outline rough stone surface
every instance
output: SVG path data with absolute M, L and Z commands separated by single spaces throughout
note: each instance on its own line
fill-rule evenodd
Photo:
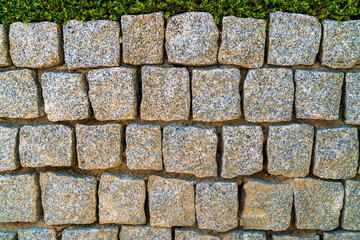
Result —
M 190 83 L 189 74 L 186 68 L 176 68 L 156 67 L 146 66 L 142 68 L 142 91 L 141 114 L 141 118 L 145 120 L 160 120 L 164 121 L 181 120 L 186 120 L 189 118 L 190 106 Z
M 188 12 L 186 13 L 176 15 L 168 19 L 166 31 L 166 43 L 165 45 L 169 63 L 187 65 L 199 66 L 217 64 L 217 56 L 219 32 L 213 17 L 210 13 L 202 12 Z
M 0 117 L 9 118 L 36 118 L 40 117 L 44 115 L 43 106 L 42 102 L 40 98 L 40 89 L 38 85 L 34 71 L 24 69 L 22 70 L 14 70 L 10 71 L 0 72 Z
M 94 67 L 109 66 L 119 66 L 120 62 L 120 27 L 118 22 L 105 20 L 91 21 L 84 21 L 70 20 L 63 28 L 64 43 L 65 63 L 69 69 Z
M 232 16 L 225 16 L 222 21 L 222 38 L 218 56 L 218 60 L 220 64 L 231 64 L 240 66 L 246 68 L 259 68 L 263 66 L 264 60 L 266 33 L 266 21 L 262 19 L 248 18 L 240 18 Z
M 0 67 L 5 67 L 11 65 L 11 61 L 9 55 L 9 44 L 7 34 L 7 30 L 3 24 L 0 24 Z
M 233 68 L 222 68 L 217 69 L 209 69 L 211 70 L 196 69 L 192 71 L 192 102 L 193 120 L 200 121 L 211 122 L 233 120 L 240 118 L 241 113 L 240 108 L 240 73 L 239 69 Z
M 347 180 L 345 183 L 345 196 L 343 213 L 341 225 L 342 228 L 347 230 L 351 230 L 360 231 L 360 181 L 358 180 Z
M 122 42 L 123 50 L 123 59 L 125 63 L 134 65 L 153 64 L 161 64 L 163 61 L 164 35 L 164 16 L 163 12 L 156 12 L 158 13 L 135 15 L 123 15 L 121 18 Z
M 218 232 L 223 232 L 228 231 L 238 226 L 238 210 L 239 206 L 238 201 L 238 187 L 237 183 L 229 182 L 217 182 L 213 183 L 207 182 L 201 182 L 196 184 L 196 197 L 195 201 L 196 207 L 196 212 L 197 222 L 200 229 L 207 229 L 214 230 Z
M 18 127 L 12 127 L 0 126 L 0 171 L 5 171 L 14 170 L 18 168 L 19 166 L 19 162 L 17 154 L 17 140 L 19 129 Z
M 268 135 L 267 146 L 267 172 L 274 175 L 281 175 L 287 177 L 305 177 L 309 172 L 311 161 L 314 133 L 314 129 L 312 126 L 305 124 L 292 124 L 286 125 L 270 126 Z
M 250 122 L 265 122 L 286 121 L 290 121 L 292 117 L 292 113 L 294 97 L 294 87 L 292 70 L 281 68 L 277 69 L 267 68 L 262 69 L 250 70 L 247 75 L 243 86 L 244 98 L 244 111 L 245 119 Z
M 209 177 L 217 175 L 217 164 L 216 160 L 217 144 L 218 140 L 215 128 L 210 128 L 190 126 L 184 127 L 185 126 L 166 125 L 163 130 L 163 151 L 164 165 L 167 172 L 194 174 L 197 177 Z
M 273 234 L 272 236 L 272 240 L 320 240 L 320 236 L 316 235 L 312 236 L 302 235 L 282 234 Z
M 291 214 L 293 199 L 293 193 L 291 185 L 286 183 L 278 183 L 266 182 L 262 180 L 250 179 L 244 186 L 245 199 L 242 213 L 240 223 L 245 229 L 253 229 L 266 230 L 281 231 L 286 230 L 290 226 Z
M 356 176 L 359 158 L 359 149 L 358 132 L 356 128 L 350 127 L 340 127 L 342 128 L 322 129 L 316 131 L 316 142 L 314 156 L 313 174 L 321 178 L 338 179 L 351 178 Z
M 341 182 L 333 182 L 316 179 L 306 178 L 304 179 L 298 178 L 293 180 L 294 185 L 295 217 L 295 221 L 297 229 L 317 229 L 327 231 L 335 229 L 339 226 L 340 211 L 343 205 L 344 189 Z
M 346 77 L 345 104 L 345 123 L 359 125 L 360 123 L 360 90 L 359 92 L 360 86 L 360 72 L 356 72 L 354 73 L 346 73 Z
M 263 144 L 264 138 L 261 126 L 223 126 L 222 131 L 222 142 L 223 146 L 222 157 L 222 163 L 221 176 L 224 178 L 232 178 L 241 175 L 249 175 L 253 174 L 262 170 L 263 166 Z
M 338 230 L 339 231 L 329 232 L 324 232 L 323 235 L 323 240 L 356 240 L 360 239 L 360 232 L 350 232 Z
M 89 224 L 95 222 L 97 219 L 96 215 L 97 193 L 97 182 L 95 177 L 89 176 L 82 177 L 59 173 L 50 172 L 40 173 L 40 180 L 42 204 L 44 211 L 44 220 L 46 224 L 54 225 L 65 224 Z
M 106 227 L 102 228 L 92 228 L 72 229 L 65 229 L 62 234 L 62 240 L 113 240 L 117 240 L 118 238 L 118 234 L 119 230 L 118 227 Z
M 136 239 L 147 240 L 155 240 L 153 239 L 160 240 L 171 240 L 172 238 L 171 228 L 162 228 L 146 226 L 122 226 L 120 233 L 120 239 L 123 240 L 132 240 Z
M 137 114 L 137 98 L 136 94 L 137 90 L 136 69 L 121 67 L 110 68 L 90 70 L 88 74 L 89 90 L 89 96 L 94 113 L 96 119 L 101 121 L 110 120 L 128 120 L 135 119 Z
M 35 222 L 39 220 L 39 189 L 35 174 L 20 174 L 16 175 L 0 175 L 0 222 Z
M 350 68 L 354 66 L 360 59 L 360 39 L 358 34 L 360 30 L 360 20 L 344 21 L 339 22 L 336 20 L 329 20 L 327 19 L 322 21 L 323 29 L 323 34 L 322 47 L 320 56 L 321 64 L 328 67 L 335 68 Z
M 55 229 L 49 228 L 24 228 L 18 230 L 18 239 L 21 240 L 57 240 L 56 233 Z
M 99 186 L 99 220 L 101 224 L 111 223 L 124 224 L 146 224 L 146 219 L 144 207 L 146 194 L 145 183 L 144 179 L 137 179 L 122 177 L 107 173 L 102 175 Z
M 0 232 L 0 239 L 3 240 L 15 240 L 16 238 L 16 232 L 9 232 L 4 231 Z
M 158 125 L 151 125 L 129 124 L 126 129 L 126 157 L 127 165 L 129 169 L 140 170 L 163 170 L 162 155 L 162 140 L 161 127 Z
M 90 107 L 85 79 L 83 74 L 60 72 L 47 72 L 42 75 L 41 83 L 42 82 L 43 95 L 47 116 L 50 121 L 54 121 L 79 120 L 88 118 L 90 115 Z
M 256 231 L 249 231 L 237 230 L 235 231 L 234 231 L 224 234 L 223 240 L 266 240 L 266 236 L 264 232 Z
M 175 240 L 220 240 L 220 238 L 219 237 L 208 234 L 206 234 L 196 230 L 186 229 L 175 229 Z
M 321 25 L 318 19 L 312 16 L 302 14 L 281 12 L 276 12 L 270 13 L 269 49 L 268 56 L 268 64 L 289 66 L 290 65 L 311 65 L 315 63 L 315 59 L 319 50 L 321 37 Z
M 296 117 L 306 119 L 329 120 L 334 120 L 339 119 L 339 112 L 341 96 L 341 89 L 343 84 L 344 74 L 339 72 L 310 71 L 304 70 L 296 70 L 295 73 L 296 90 L 295 95 Z
M 85 169 L 104 169 L 108 168 L 115 167 L 122 163 L 122 125 L 114 123 L 110 123 L 102 125 L 89 125 L 77 124 L 76 127 L 77 151 L 78 160 L 80 168 Z
M 20 130 L 20 139 L 19 150 L 20 162 L 23 167 L 33 167 L 56 166 L 72 166 L 75 162 L 74 154 L 75 156 L 75 137 L 73 128 L 65 125 L 55 124 L 34 126 L 28 125 L 23 126 Z
M 15 66 L 19 67 L 38 68 L 43 68 L 55 66 L 61 64 L 63 59 L 61 44 L 62 40 L 61 27 L 60 25 L 52 22 L 25 23 L 19 22 L 15 22 L 10 25 L 9 37 L 11 58 Z
M 154 227 L 190 226 L 195 224 L 195 196 L 194 184 L 193 182 L 177 179 L 169 179 L 156 176 L 150 176 L 148 182 L 149 205 L 150 219 L 150 225 Z

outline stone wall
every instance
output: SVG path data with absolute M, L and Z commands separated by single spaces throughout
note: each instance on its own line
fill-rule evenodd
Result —
M 351 240 L 360 239 L 360 184 L 358 131 L 360 122 L 360 20 L 341 22 L 317 19 L 306 15 L 277 12 L 270 15 L 270 28 L 267 32 L 265 20 L 225 17 L 221 26 L 217 26 L 209 13 L 190 12 L 174 16 L 165 21 L 162 13 L 134 16 L 122 16 L 121 22 L 105 21 L 69 21 L 64 27 L 51 22 L 29 23 L 14 23 L 8 28 L 0 26 L 0 239 L 105 239 L 133 239 L 266 240 Z

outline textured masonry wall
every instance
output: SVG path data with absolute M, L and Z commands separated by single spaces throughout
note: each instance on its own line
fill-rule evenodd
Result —
M 120 23 L 105 20 L 84 22 L 73 20 L 62 26 L 49 22 L 23 24 L 14 22 L 9 28 L 0 27 L 0 239 L 88 239 L 231 240 L 301 240 L 360 240 L 360 180 L 359 157 L 360 96 L 360 20 L 341 22 L 317 19 L 306 15 L 277 12 L 271 13 L 269 32 L 265 20 L 224 17 L 220 33 L 210 13 L 189 12 L 169 18 L 166 23 L 162 13 L 122 17 Z

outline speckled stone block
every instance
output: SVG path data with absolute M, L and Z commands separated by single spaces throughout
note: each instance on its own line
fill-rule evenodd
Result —
M 20 166 L 17 154 L 17 141 L 19 129 L 18 127 L 14 127 L 0 126 L 0 171 L 8 171 L 17 169 Z
M 175 240 L 220 240 L 220 238 L 216 236 L 204 233 L 194 229 L 175 229 Z
M 269 49 L 268 52 L 268 64 L 288 66 L 293 65 L 310 65 L 314 64 L 320 46 L 321 34 L 322 29 L 319 20 L 315 17 L 307 15 L 295 13 L 289 13 L 277 11 L 270 13 Z
M 295 221 L 297 229 L 317 229 L 327 231 L 337 228 L 339 225 L 340 212 L 343 206 L 344 190 L 343 186 L 341 182 L 333 182 L 316 179 L 306 178 L 297 178 L 293 180 L 294 185 Z
M 87 91 L 86 81 L 83 74 L 62 72 L 45 72 L 42 76 L 41 81 L 42 83 L 43 95 L 47 116 L 50 121 L 68 121 L 85 119 L 90 117 L 90 106 Z
M 166 36 L 166 41 L 165 45 L 169 63 L 176 64 L 200 66 L 205 65 L 212 65 L 217 63 L 217 56 L 219 32 L 213 17 L 210 13 L 204 12 L 187 12 L 185 13 L 176 15 L 167 19 Z
M 242 215 L 241 214 L 240 224 L 246 229 L 270 230 L 275 231 L 282 231 L 288 229 L 290 225 L 292 205 L 293 201 L 293 193 L 291 184 L 285 183 L 267 182 L 262 180 L 250 179 L 244 186 L 244 196 L 245 196 Z
M 87 224 L 94 223 L 97 219 L 96 214 L 97 196 L 97 181 L 95 177 L 91 176 L 77 176 L 66 174 L 50 172 L 40 173 L 40 180 L 42 204 L 44 212 L 44 219 L 45 223 L 50 225 L 71 224 Z
M 236 231 L 232 231 L 225 234 L 224 235 L 222 239 L 225 240 L 266 240 L 266 237 L 265 232 L 257 231 L 252 231 L 234 230 Z
M 238 210 L 239 206 L 238 201 L 238 186 L 236 182 L 217 182 L 213 183 L 209 182 L 199 182 L 196 186 L 196 198 L 195 198 L 197 222 L 200 229 L 206 229 L 213 230 L 219 232 L 223 232 L 228 231 L 238 226 Z
M 16 232 L 1 231 L 0 234 L 0 239 L 3 240 L 15 240 L 16 238 Z
M 39 219 L 39 203 L 40 199 L 39 192 L 39 187 L 36 178 L 35 174 L 19 174 L 15 175 L 0 175 L 0 222 L 37 222 Z
M 116 21 L 103 20 L 93 21 L 86 21 L 70 20 L 63 28 L 64 43 L 65 63 L 69 69 L 84 68 L 107 66 L 107 67 L 114 66 L 119 66 L 120 62 L 120 24 Z
M 344 21 L 339 22 L 336 20 L 332 20 L 326 19 L 322 20 L 323 30 L 323 36 L 321 52 L 320 57 L 321 65 L 328 67 L 335 68 L 352 68 L 360 59 L 360 41 L 359 37 L 360 25 L 360 20 Z
M 112 223 L 121 224 L 146 224 L 146 219 L 144 207 L 146 194 L 145 183 L 144 179 L 136 179 L 128 177 L 122 177 L 112 174 L 106 173 L 102 175 L 99 186 L 99 222 L 102 224 Z
M 195 224 L 195 191 L 193 182 L 177 179 L 170 179 L 157 176 L 150 176 L 148 182 L 149 205 L 150 219 L 150 225 L 153 227 L 161 227 L 184 226 L 191 226 Z
M 162 170 L 163 166 L 162 159 L 162 140 L 161 127 L 158 125 L 151 125 L 129 124 L 126 129 L 126 157 L 127 165 L 129 169 L 138 170 Z
M 9 55 L 9 43 L 7 34 L 7 30 L 4 24 L 0 24 L 0 67 L 4 67 L 9 66 L 11 65 L 11 61 Z
M 218 140 L 215 128 L 210 128 L 190 126 L 183 127 L 185 126 L 166 125 L 163 130 L 163 154 L 165 169 L 168 172 L 193 174 L 197 177 L 211 177 L 217 175 L 217 164 L 216 160 L 217 144 Z
M 241 114 L 240 107 L 240 70 L 235 68 L 219 68 L 217 69 L 211 69 L 207 70 L 201 69 L 196 69 L 192 71 L 192 102 L 193 120 L 198 121 L 213 122 L 239 119 Z
M 340 128 L 319 129 L 316 133 L 316 142 L 314 156 L 313 174 L 321 178 L 336 179 L 340 179 L 351 178 L 356 176 L 359 158 L 359 149 L 358 132 L 356 128 L 350 127 L 342 127 Z
M 346 88 L 345 93 L 345 123 L 350 124 L 359 125 L 360 123 L 360 72 L 356 72 L 352 73 L 346 73 L 345 84 Z
M 323 235 L 323 240 L 356 240 L 360 239 L 360 232 L 351 232 L 339 230 L 332 232 L 324 232 Z
M 16 22 L 10 25 L 9 37 L 11 58 L 15 66 L 19 67 L 38 68 L 44 68 L 56 66 L 61 64 L 63 60 L 61 43 L 62 41 L 61 25 L 51 22 L 26 23 Z
M 56 230 L 51 228 L 23 228 L 18 230 L 18 239 L 21 240 L 57 240 L 56 234 Z
M 21 70 L 15 70 L 0 72 L 0 117 L 3 118 L 27 118 L 25 119 L 42 117 L 44 115 L 43 106 L 40 96 L 40 90 L 38 82 L 37 83 L 35 72 L 27 69 Z
M 125 63 L 134 65 L 155 64 L 162 64 L 163 60 L 164 38 L 164 16 L 163 12 L 156 12 L 158 13 L 134 15 L 123 15 L 121 18 L 122 42 L 123 50 L 123 59 Z
M 75 137 L 73 128 L 65 125 L 55 124 L 47 124 L 45 125 L 40 125 L 36 126 L 26 125 L 20 128 L 20 137 L 19 152 L 20 162 L 23 167 L 34 167 L 57 166 L 72 166 L 75 162 Z
M 266 21 L 262 19 L 248 18 L 240 18 L 232 16 L 225 16 L 222 21 L 222 35 L 221 44 L 219 49 L 218 60 L 220 64 L 231 64 L 240 66 L 246 68 L 259 68 L 263 66 L 264 60 L 266 33 L 265 29 L 266 27 Z
M 358 180 L 348 180 L 346 181 L 345 182 L 345 193 L 344 206 L 342 219 L 341 226 L 344 229 L 349 230 L 360 231 L 360 181 Z
M 269 122 L 290 121 L 292 117 L 292 113 L 294 97 L 294 87 L 292 70 L 283 68 L 265 68 L 261 69 L 250 70 L 247 75 L 243 86 L 244 98 L 244 111 L 245 119 L 250 122 Z
M 267 172 L 273 175 L 279 175 L 287 177 L 305 177 L 309 172 L 311 161 L 314 133 L 314 129 L 312 126 L 305 124 L 292 124 L 288 125 L 270 126 L 268 135 L 267 146 Z
M 253 174 L 262 170 L 263 166 L 263 145 L 264 137 L 261 126 L 223 126 L 222 131 L 222 142 L 223 146 L 221 176 L 224 178 L 231 178 L 236 177 L 242 175 L 249 175 Z
M 62 233 L 62 240 L 113 240 L 117 240 L 118 238 L 118 234 L 119 230 L 118 227 L 104 227 L 100 228 L 87 228 L 69 229 L 65 229 Z
M 123 240 L 131 240 L 135 239 L 148 240 L 155 240 L 153 239 L 160 240 L 171 240 L 172 238 L 171 228 L 162 228 L 146 226 L 122 226 L 120 233 L 120 239 Z
M 88 71 L 89 92 L 89 96 L 94 113 L 96 119 L 101 121 L 112 120 L 128 120 L 135 119 L 137 114 L 137 91 L 136 68 L 117 67 L 115 68 L 108 68 L 92 70 Z
M 273 234 L 272 236 L 272 240 L 320 240 L 320 236 L 316 235 L 311 236 L 309 235 L 302 235 L 284 234 Z
M 296 117 L 304 119 L 329 120 L 334 120 L 339 119 L 339 114 L 341 95 L 341 89 L 343 84 L 344 74 L 339 72 L 310 71 L 306 70 L 296 70 L 295 73 L 296 90 L 295 95 Z
M 123 130 L 122 125 L 114 123 L 109 123 L 102 125 L 89 125 L 77 124 L 76 127 L 77 149 L 77 155 L 80 169 L 103 169 L 115 167 L 122 163 L 122 132 Z

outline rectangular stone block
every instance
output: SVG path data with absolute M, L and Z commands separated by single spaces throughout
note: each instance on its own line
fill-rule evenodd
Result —
M 40 180 L 42 203 L 44 214 L 44 219 L 45 223 L 50 225 L 71 224 L 87 224 L 94 223 L 97 219 L 96 214 L 97 196 L 97 182 L 95 177 L 89 176 L 77 176 L 66 174 L 51 172 L 45 172 L 40 174 Z
M 316 235 L 312 236 L 308 235 L 302 235 L 284 234 L 273 234 L 272 236 L 272 240 L 320 240 L 320 236 Z
M 0 67 L 4 67 L 9 66 L 11 65 L 11 61 L 9 55 L 9 43 L 7 34 L 7 30 L 4 24 L 0 24 Z
M 345 86 L 346 86 L 345 95 L 345 122 L 346 124 L 350 124 L 359 125 L 360 123 L 360 89 L 360 74 L 359 72 L 355 72 L 353 73 L 346 73 Z
M 232 231 L 225 234 L 224 235 L 222 239 L 225 240 L 266 240 L 266 236 L 265 232 L 257 231 L 252 231 L 234 230 L 236 231 Z
M 324 232 L 323 235 L 323 240 L 356 240 L 360 239 L 360 232 L 350 232 L 338 230 L 337 231 L 331 232 Z
M 345 183 L 345 193 L 344 206 L 342 218 L 341 225 L 342 228 L 348 230 L 360 231 L 360 181 L 356 180 L 346 180 Z
M 79 168 L 84 169 L 103 169 L 115 167 L 122 163 L 122 133 L 123 129 L 122 125 L 114 123 L 110 123 L 102 125 L 89 125 L 77 124 L 76 127 L 77 151 L 77 155 L 79 164 Z
M 20 162 L 23 167 L 34 167 L 57 166 L 72 166 L 75 162 L 75 137 L 73 128 L 65 125 L 55 124 L 47 124 L 45 125 L 40 125 L 36 126 L 26 125 L 20 128 L 20 139 L 19 150 Z
M 16 232 L 1 231 L 0 234 L 0 239 L 3 240 L 15 240 L 16 238 Z
M 132 240 L 136 239 L 147 240 L 172 240 L 172 237 L 171 228 L 164 228 L 145 226 L 122 226 L 121 229 L 120 234 L 119 236 L 121 240 Z
M 65 229 L 62 233 L 62 240 L 113 240 L 117 240 L 118 238 L 118 234 L 119 230 L 118 227 L 104 227 L 100 228 L 95 228 L 69 229 Z
M 209 234 L 204 233 L 199 231 L 195 229 L 175 229 L 175 240 L 220 240 L 220 238 L 216 236 Z
M 36 178 L 35 174 L 20 174 L 16 175 L 0 175 L 0 222 L 37 222 L 39 219 L 39 210 L 40 204 L 39 187 Z
M 56 231 L 55 229 L 49 228 L 23 228 L 18 230 L 18 239 L 21 240 L 57 240 Z
M 112 223 L 123 224 L 146 224 L 146 219 L 144 207 L 146 194 L 145 183 L 144 179 L 135 179 L 127 177 L 122 177 L 112 174 L 106 173 L 102 175 L 99 186 L 99 222 L 102 224 Z
M 20 128 L 16 127 L 0 126 L 0 171 L 8 171 L 17 169 L 20 166 L 19 161 L 17 154 L 17 141 L 19 129 Z
M 163 154 L 165 170 L 169 172 L 193 174 L 197 177 L 213 177 L 217 176 L 217 164 L 216 160 L 217 144 L 218 140 L 215 128 L 210 128 L 190 126 L 183 127 L 185 126 L 166 125 L 163 130 Z

